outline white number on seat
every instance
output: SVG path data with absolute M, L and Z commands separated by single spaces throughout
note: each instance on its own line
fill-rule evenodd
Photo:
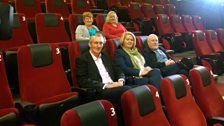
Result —
M 115 116 L 116 113 L 114 108 L 110 108 L 111 112 L 111 116 Z

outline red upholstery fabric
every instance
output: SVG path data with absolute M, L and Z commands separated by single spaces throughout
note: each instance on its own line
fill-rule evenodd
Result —
M 216 30 L 217 32 L 218 39 L 222 46 L 224 47 L 224 29 L 220 28 Z
M 90 11 L 90 2 L 87 0 L 71 0 L 72 13 L 75 14 L 81 14 L 86 11 Z
M 17 113 L 18 114 L 19 113 L 17 109 L 15 108 L 7 108 L 3 109 L 0 109 L 0 117 L 10 113 L 13 112 Z
M 164 5 L 165 13 L 170 16 L 172 15 L 175 15 L 176 13 L 176 8 L 174 4 L 166 4 Z
M 75 33 L 75 29 L 76 31 L 77 26 L 83 23 L 83 18 L 81 14 L 70 14 L 69 17 L 69 27 L 72 39 L 72 40 L 76 40 Z
M 108 54 L 113 61 L 114 59 L 114 55 L 115 51 L 119 45 L 120 44 L 120 40 L 118 39 L 110 39 L 106 41 L 106 46 L 105 44 Z
M 205 30 L 206 29 L 203 22 L 201 17 L 196 15 L 194 15 L 193 17 L 192 15 L 193 21 L 193 23 L 196 29 L 199 30 Z
M 198 66 L 200 67 L 196 67 L 191 70 L 190 71 L 190 80 L 192 87 L 193 93 L 195 97 L 194 97 L 197 103 L 203 112 L 206 117 L 219 116 L 224 117 L 224 102 L 222 97 L 216 88 L 217 82 L 216 82 L 208 69 L 202 66 Z M 204 87 L 205 82 L 204 80 L 205 80 L 209 79 L 211 81 L 205 86 Z M 205 78 L 201 75 L 201 73 L 207 74 L 210 76 Z
M 193 99 L 193 97 L 191 93 L 190 86 L 189 82 L 186 76 L 182 75 L 173 75 L 172 77 L 170 76 L 163 79 L 162 78 L 161 85 L 161 91 L 162 95 L 166 108 L 167 112 L 171 125 L 176 126 L 207 126 L 206 121 L 200 109 L 196 103 Z M 177 78 L 183 80 L 183 83 L 177 83 L 180 84 L 184 84 L 184 89 L 186 89 L 186 94 L 183 96 L 179 98 L 175 98 L 177 97 L 174 86 L 171 80 L 173 76 L 174 77 L 176 78 L 172 80 L 176 82 L 175 79 Z M 176 90 L 180 91 L 179 89 Z
M 195 30 L 196 30 L 196 29 L 193 24 L 192 17 L 189 15 L 182 15 L 182 18 L 183 24 L 187 32 L 191 32 Z
M 158 18 L 156 22 L 157 28 L 160 35 L 169 34 L 173 33 L 174 32 L 170 24 L 170 20 L 168 16 L 165 14 L 158 14 L 157 16 Z
M 74 87 L 77 88 L 78 88 L 76 74 L 76 66 L 75 68 L 76 59 L 81 53 L 80 48 L 78 42 L 75 41 L 75 42 L 70 43 L 68 48 L 69 54 L 70 64 L 71 72 L 71 76 L 73 83 Z
M 53 44 L 48 46 L 52 47 L 51 48 L 52 63 L 46 66 L 33 67 L 32 62 L 32 57 L 31 50 L 28 46 L 24 46 L 19 49 L 18 52 L 17 59 L 18 57 L 18 66 L 19 84 L 21 99 L 21 100 L 26 101 L 28 101 L 34 103 L 43 103 L 43 101 L 53 101 L 64 98 L 65 97 L 69 97 L 71 92 L 69 83 L 63 69 L 61 58 L 61 54 L 59 48 L 55 45 Z M 44 44 L 39 44 L 41 45 L 35 45 L 37 46 L 41 46 Z
M 154 6 L 151 4 L 147 3 L 143 3 L 141 7 L 142 11 L 144 15 L 144 17 L 151 18 L 155 18 L 156 16 L 155 12 L 154 11 Z
M 153 103 L 155 107 L 154 111 L 147 114 L 143 116 L 140 115 L 139 107 L 137 99 L 135 94 L 131 91 L 130 90 L 125 92 L 122 96 L 121 100 L 122 104 L 123 118 L 124 118 L 125 126 L 147 126 L 151 125 L 160 126 L 170 126 L 170 125 L 164 113 L 163 112 L 159 97 L 158 90 L 154 87 L 150 85 L 148 85 L 144 87 L 147 88 L 150 90 L 150 91 L 153 97 Z M 145 99 L 143 100 L 149 100 L 144 97 Z
M 183 25 L 181 16 L 177 15 L 171 15 L 170 18 L 171 24 L 173 28 L 176 33 L 181 33 L 186 32 L 186 31 Z
M 61 119 L 61 126 L 81 126 L 81 120 L 82 119 L 79 119 L 83 117 L 79 117 L 79 116 L 74 109 L 69 109 L 71 110 L 67 110 L 63 115 Z M 117 126 L 117 116 L 115 115 L 111 116 L 112 112 L 113 107 L 114 108 L 112 104 L 108 101 L 104 100 L 99 100 L 97 101 L 93 101 L 96 102 L 100 102 L 100 103 L 104 109 L 106 118 L 108 123 L 108 126 Z M 82 111 L 86 111 L 86 113 L 91 113 L 91 111 L 88 111 L 88 107 L 91 107 L 88 103 L 83 105 L 81 105 L 86 107 L 86 109 Z M 86 121 L 88 121 L 87 119 Z
M 10 108 L 14 107 L 13 100 L 10 90 L 8 83 L 7 77 L 6 75 L 5 66 L 2 53 L 0 51 L 0 109 L 6 108 Z
M 143 50 L 145 45 L 147 45 L 147 37 L 149 36 L 136 36 L 136 46 L 139 50 Z
M 131 2 L 128 7 L 128 12 L 131 19 L 143 18 L 144 16 L 144 15 L 141 10 L 140 4 L 136 2 Z
M 165 9 L 163 5 L 161 4 L 154 4 L 154 12 L 157 14 L 166 14 L 165 11 Z
M 199 56 L 201 56 L 213 53 L 213 51 L 207 41 L 205 33 L 203 31 L 197 30 L 198 31 L 194 31 L 192 36 L 192 40 L 194 45 L 196 54 Z
M 60 5 L 55 5 L 55 3 L 59 0 L 46 0 L 46 5 L 45 3 L 46 7 L 46 12 L 49 13 L 60 13 L 63 17 L 64 19 L 68 19 L 69 15 L 68 5 L 67 5 L 66 1 L 62 0 L 61 0 Z
M 213 50 L 215 52 L 217 52 L 224 51 L 223 47 L 222 46 L 219 42 L 217 35 L 217 32 L 214 30 L 207 30 L 205 31 L 207 40 L 210 46 Z
M 31 0 L 27 3 L 26 4 L 24 0 L 16 0 L 15 2 L 15 6 L 17 13 L 21 13 L 25 14 L 25 15 L 28 20 L 33 20 L 34 22 L 35 16 L 37 13 L 41 13 L 42 11 L 41 12 L 40 0 Z
M 23 15 L 25 14 L 15 13 L 14 16 L 14 26 L 12 30 L 12 35 L 11 39 L 7 40 L 0 40 L 0 48 L 4 50 L 17 50 L 18 47 L 23 45 L 30 44 L 33 42 L 28 30 L 27 21 L 25 16 Z M 18 23 L 20 24 L 17 24 Z
M 97 14 L 95 18 L 97 27 L 98 27 L 101 32 L 103 27 L 103 26 L 105 22 L 106 14 Z
M 153 4 L 153 0 L 142 0 L 143 3 Z
M 70 39 L 66 31 L 64 24 L 64 20 L 61 14 L 45 13 L 39 13 L 41 14 L 37 14 L 35 18 L 36 24 L 36 30 L 38 43 L 57 43 L 66 42 L 70 42 Z M 58 18 L 55 20 L 56 19 L 52 19 L 52 21 L 56 21 L 58 22 L 57 26 L 47 26 L 45 22 L 44 21 L 44 17 L 46 17 L 46 18 L 51 16 L 54 15 Z

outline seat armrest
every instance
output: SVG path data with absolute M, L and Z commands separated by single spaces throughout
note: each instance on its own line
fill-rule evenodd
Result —
M 175 51 L 173 50 L 166 50 L 166 53 L 170 54 L 174 54 Z
M 218 124 L 216 123 L 224 125 L 224 117 L 207 117 L 206 119 L 209 125 Z

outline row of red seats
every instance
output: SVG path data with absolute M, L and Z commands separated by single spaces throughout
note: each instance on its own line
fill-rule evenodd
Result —
M 177 125 L 186 126 L 208 126 L 206 125 L 220 126 L 224 124 L 223 120 L 224 114 L 224 102 L 222 97 L 217 90 L 215 85 L 217 85 L 212 75 L 209 70 L 204 67 L 201 66 L 194 68 L 190 71 L 190 81 L 183 75 L 173 75 L 162 79 L 161 84 L 161 92 L 166 109 L 167 117 L 165 115 L 162 109 L 160 101 L 160 97 L 157 89 L 150 85 L 137 87 L 125 92 L 122 96 L 121 101 L 123 113 L 124 126 L 137 126 L 135 125 L 144 126 L 148 125 L 165 126 Z M 112 126 L 117 126 L 116 115 L 113 105 L 109 102 L 104 100 L 100 100 L 98 101 L 94 101 L 74 108 L 69 110 L 64 113 L 61 119 L 61 126 L 71 126 L 75 125 L 79 126 L 84 125 L 89 126 L 91 121 L 91 125 Z M 193 96 L 191 92 L 191 87 L 192 85 Z M 99 109 L 89 109 L 93 107 Z M 94 116 L 97 114 L 99 116 Z
M 15 3 L 15 12 L 20 13 L 26 14 L 25 15 L 28 20 L 34 20 L 35 16 L 37 13 L 41 13 L 45 12 L 45 10 L 42 9 L 41 5 L 41 1 L 39 0 L 16 0 Z M 70 14 L 69 10 L 69 6 L 67 5 L 66 1 L 60 0 L 47 0 L 44 2 L 44 6 L 46 7 L 46 12 L 49 13 L 58 13 L 62 14 L 65 19 L 68 19 L 69 14 Z M 71 8 L 73 14 L 81 14 L 86 11 L 90 11 L 90 6 L 91 8 L 90 1 L 86 0 L 72 0 L 70 4 Z
M 143 3 L 150 4 L 169 4 L 172 2 L 169 0 L 106 0 L 108 7 L 110 8 L 114 6 L 121 7 L 126 7 L 126 8 L 128 7 L 130 3 L 135 2 L 139 3 L 140 4 L 145 4 Z

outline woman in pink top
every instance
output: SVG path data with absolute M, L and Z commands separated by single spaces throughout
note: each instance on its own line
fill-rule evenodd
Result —
M 103 30 L 102 30 L 104 33 L 106 38 L 108 39 L 119 38 L 121 37 L 123 33 L 127 31 L 125 27 L 120 23 L 119 24 L 117 14 L 113 11 L 111 11 L 107 14 L 105 24 L 103 26 Z

